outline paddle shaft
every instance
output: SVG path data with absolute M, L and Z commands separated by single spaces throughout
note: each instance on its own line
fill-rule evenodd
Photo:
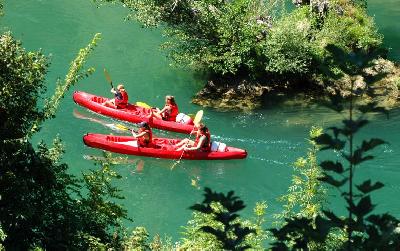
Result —
M 188 145 L 190 141 L 190 139 L 192 135 L 193 131 L 194 133 L 194 128 L 193 128 L 190 134 L 188 139 L 189 139 L 185 146 L 185 147 L 182 152 L 178 161 L 177 162 L 177 163 L 181 163 L 180 162 L 185 152 L 185 149 Z
M 114 88 L 111 77 L 110 76 L 107 70 L 104 68 L 104 74 L 106 79 L 110 84 L 113 89 L 114 89 Z
M 189 136 L 188 141 L 185 146 L 182 152 L 178 161 L 174 163 L 171 169 L 180 162 L 185 152 L 185 150 L 184 150 L 188 145 L 190 141 L 191 136 L 196 128 L 198 123 L 200 123 L 201 120 L 203 116 L 203 110 L 199 110 L 196 114 L 194 121 L 194 126 Z

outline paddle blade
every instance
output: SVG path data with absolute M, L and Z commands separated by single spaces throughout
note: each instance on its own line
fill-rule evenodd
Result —
M 136 102 L 136 105 L 144 108 L 150 109 L 151 107 L 151 106 L 143 102 Z
M 111 85 L 112 87 L 112 81 L 110 76 L 107 70 L 104 68 L 104 74 L 106 79 Z
M 196 114 L 196 115 L 193 122 L 195 125 L 198 125 L 200 122 L 203 116 L 203 110 L 199 110 Z
M 127 127 L 121 124 L 115 124 L 115 127 L 121 130 L 125 130 L 129 131 L 130 129 Z

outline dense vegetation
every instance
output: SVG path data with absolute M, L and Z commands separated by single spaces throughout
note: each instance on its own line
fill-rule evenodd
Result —
M 189 66 L 209 73 L 212 79 L 245 79 L 276 89 L 298 88 L 302 90 L 318 90 L 326 92 L 342 91 L 348 82 L 340 84 L 337 79 L 347 75 L 338 67 L 338 63 L 327 49 L 327 45 L 334 45 L 348 52 L 366 52 L 377 57 L 384 57 L 386 53 L 382 48 L 382 37 L 377 31 L 373 18 L 366 14 L 366 1 L 338 0 L 324 1 L 293 1 L 297 5 L 292 11 L 288 11 L 287 1 L 279 0 L 258 1 L 248 0 L 227 1 L 215 0 L 167 0 L 163 1 L 153 0 L 119 0 L 132 11 L 129 17 L 139 21 L 145 26 L 150 27 L 166 24 L 166 35 L 171 39 L 162 46 L 167 49 L 174 65 Z M 115 3 L 118 0 L 101 0 Z
M 85 60 L 99 39 L 99 33 L 86 48 L 82 49 L 72 63 L 64 81 L 59 81 L 54 96 L 47 97 L 44 83 L 49 59 L 40 52 L 28 52 L 23 49 L 21 43 L 15 40 L 10 33 L 5 33 L 0 36 L 0 141 L 0 221 L 1 225 L 0 238 L 2 244 L 8 250 L 26 250 L 30 248 L 39 247 L 50 250 L 81 249 L 88 249 L 92 242 L 104 242 L 112 244 L 119 241 L 118 231 L 121 227 L 120 219 L 126 218 L 126 211 L 111 200 L 121 198 L 118 190 L 110 185 L 110 180 L 119 176 L 112 171 L 108 163 L 101 163 L 100 168 L 84 174 L 82 180 L 69 174 L 67 165 L 61 162 L 63 151 L 62 142 L 57 137 L 50 148 L 42 142 L 35 147 L 30 141 L 32 135 L 39 131 L 43 121 L 53 117 L 60 100 L 69 88 L 82 78 L 91 73 L 94 69 L 83 70 Z M 40 99 L 45 99 L 43 109 L 38 106 Z
M 60 100 L 69 88 L 83 78 L 91 74 L 94 69 L 83 70 L 85 60 L 100 38 L 97 34 L 90 44 L 79 52 L 63 81 L 59 81 L 54 95 L 48 98 L 44 83 L 49 62 L 48 58 L 40 52 L 28 52 L 8 32 L 0 35 L 0 242 L 0 249 L 15 250 L 41 249 L 56 250 L 170 250 L 175 249 L 194 250 L 243 250 L 249 248 L 261 250 L 270 242 L 274 250 L 396 250 L 400 245 L 400 221 L 388 213 L 380 215 L 374 214 L 370 193 L 383 187 L 382 183 L 368 180 L 354 186 L 354 171 L 364 162 L 373 158 L 369 151 L 386 142 L 375 138 L 363 141 L 357 148 L 354 143 L 354 135 L 369 122 L 363 116 L 355 119 L 353 98 L 363 93 L 352 80 L 349 92 L 349 101 L 335 95 L 330 106 L 341 113 L 348 105 L 349 117 L 343 120 L 343 127 L 331 127 L 328 133 L 319 128 L 313 128 L 310 133 L 310 147 L 306 156 L 295 162 L 295 172 L 287 194 L 280 198 L 284 205 L 282 212 L 276 215 L 276 228 L 267 230 L 264 224 L 267 206 L 265 202 L 257 204 L 254 210 L 255 216 L 253 220 L 245 220 L 237 214 L 246 206 L 233 192 L 223 194 L 205 188 L 204 202 L 192 205 L 193 218 L 188 222 L 180 242 L 174 243 L 156 236 L 149 242 L 149 233 L 142 227 L 137 227 L 128 235 L 121 221 L 127 218 L 127 212 L 114 201 L 122 198 L 119 190 L 111 185 L 112 179 L 119 177 L 110 164 L 110 155 L 106 152 L 105 159 L 97 162 L 98 168 L 84 174 L 79 178 L 69 174 L 67 165 L 61 162 L 63 151 L 61 139 L 56 138 L 50 147 L 42 143 L 33 147 L 30 137 L 39 131 L 43 122 L 54 117 Z M 336 62 L 336 71 L 351 76 L 359 74 L 361 66 L 367 65 L 375 57 L 368 57 L 370 48 L 364 48 L 366 43 L 360 41 L 358 54 L 349 54 L 347 46 L 326 46 L 322 52 L 329 54 L 332 62 Z M 348 216 L 342 216 L 329 210 L 327 203 L 327 184 L 339 189 L 347 205 Z M 331 149 L 343 158 L 318 163 L 317 151 Z M 373 104 L 358 107 L 362 114 L 371 111 L 384 111 Z M 308 15 L 308 10 L 301 8 L 294 11 L 299 15 Z M 187 2 L 176 0 L 172 10 Z M 306 66 L 307 62 L 296 61 L 293 53 L 293 63 Z M 290 22 L 290 16 L 285 16 L 280 22 Z M 230 70 L 235 69 L 236 61 L 232 61 Z M 177 24 L 184 17 L 175 16 Z M 157 5 L 147 11 L 158 11 Z M 232 73 L 243 70 L 239 67 L 234 71 L 225 71 Z M 285 58 L 276 58 L 275 63 Z M 277 63 L 282 68 L 286 63 Z M 241 11 L 235 8 L 227 11 Z M 234 3 L 247 3 L 243 0 Z M 304 53 L 309 53 L 304 46 Z

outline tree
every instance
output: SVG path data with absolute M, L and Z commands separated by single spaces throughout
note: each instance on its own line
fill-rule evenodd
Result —
M 318 164 L 317 159 L 318 145 L 311 139 L 317 137 L 323 133 L 322 128 L 316 127 L 312 127 L 310 131 L 310 138 L 309 142 L 310 146 L 306 156 L 298 158 L 294 164 L 294 173 L 292 176 L 292 183 L 289 187 L 287 193 L 278 199 L 284 203 L 283 207 L 284 207 L 283 211 L 275 216 L 278 220 L 292 217 L 299 216 L 315 219 L 317 215 L 321 215 L 323 206 L 326 201 L 326 189 L 319 179 L 322 177 L 322 170 Z
M 85 175 L 85 182 L 67 173 L 68 166 L 60 161 L 64 150 L 60 139 L 56 138 L 50 148 L 42 142 L 35 148 L 30 141 L 32 135 L 40 130 L 41 123 L 48 119 L 53 118 L 61 99 L 69 88 L 80 80 L 94 72 L 93 68 L 83 69 L 85 61 L 101 36 L 97 33 L 86 48 L 80 50 L 77 56 L 73 61 L 64 81 L 59 80 L 54 95 L 48 98 L 43 97 L 46 89 L 44 82 L 49 59 L 40 52 L 26 52 L 19 41 L 14 40 L 10 33 L 5 33 L 0 36 L 0 158 L 0 220 L 3 232 L 2 236 L 4 247 L 8 250 L 24 250 L 37 247 L 52 250 L 64 250 L 72 248 L 86 249 L 95 242 L 111 245 L 116 245 L 119 240 L 118 230 L 121 218 L 126 218 L 126 211 L 110 200 L 121 198 L 116 190 L 110 185 L 111 178 L 116 177 L 115 173 L 110 171 L 109 165 L 102 163 L 102 169 Z M 87 189 L 94 192 L 86 196 L 81 189 Z M 45 99 L 43 107 L 39 107 L 40 99 Z M 114 238 L 113 228 L 117 233 Z
M 200 227 L 201 231 L 213 235 L 221 244 L 220 248 L 227 250 L 243 250 L 252 247 L 246 243 L 246 237 L 255 232 L 255 229 L 245 226 L 238 220 L 239 215 L 236 213 L 245 207 L 243 202 L 231 191 L 226 194 L 214 192 L 210 188 L 205 188 L 205 192 L 204 196 L 205 198 L 201 204 L 196 204 L 190 207 L 190 209 L 203 213 L 203 214 L 211 216 L 214 221 L 209 221 Z

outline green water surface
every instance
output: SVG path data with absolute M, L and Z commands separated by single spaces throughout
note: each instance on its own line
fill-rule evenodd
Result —
M 171 171 L 173 161 L 131 156 L 127 157 L 130 163 L 116 166 L 123 177 L 117 184 L 126 198 L 123 202 L 134 221 L 129 226 L 145 225 L 151 233 L 168 234 L 176 239 L 190 216 L 189 206 L 202 199 L 202 189 L 207 186 L 220 191 L 234 190 L 248 205 L 242 214 L 249 217 L 256 202 L 265 200 L 269 204 L 267 220 L 271 221 L 271 214 L 281 210 L 281 205 L 275 200 L 287 190 L 292 172 L 291 163 L 306 152 L 308 131 L 312 125 L 328 126 L 339 123 L 343 117 L 321 107 L 269 107 L 248 113 L 234 112 L 221 112 L 205 108 L 204 119 L 211 130 L 214 139 L 248 151 L 248 158 L 244 160 L 222 161 L 184 161 Z M 124 82 L 131 101 L 143 101 L 152 105 L 162 106 L 165 94 L 175 95 L 182 111 L 193 113 L 202 108 L 190 103 L 192 95 L 202 87 L 204 80 L 187 70 L 172 68 L 159 46 L 164 40 L 161 29 L 144 29 L 134 22 L 124 22 L 127 11 L 118 5 L 98 7 L 88 0 L 11 0 L 5 2 L 5 15 L 0 21 L 0 26 L 4 30 L 10 29 L 15 37 L 23 41 L 23 45 L 29 50 L 43 49 L 44 54 L 51 54 L 51 64 L 47 78 L 49 93 L 53 90 L 57 78 L 65 76 L 69 63 L 80 48 L 85 46 L 97 31 L 102 33 L 102 39 L 86 65 L 96 67 L 96 73 L 73 88 L 101 95 L 110 95 L 109 86 L 105 80 L 102 71 L 103 67 L 107 68 L 115 82 Z M 359 181 L 368 177 L 385 182 L 385 188 L 375 194 L 373 200 L 379 204 L 377 210 L 383 212 L 388 211 L 399 216 L 400 202 L 398 198 L 400 173 L 399 166 L 400 160 L 399 133 L 400 112 L 395 110 L 388 121 L 382 116 L 375 116 L 371 124 L 358 135 L 360 139 L 369 135 L 387 140 L 391 143 L 374 152 L 380 156 L 365 165 L 356 173 Z M 95 115 L 76 105 L 71 99 L 73 89 L 63 101 L 56 118 L 45 123 L 42 131 L 34 137 L 35 142 L 42 139 L 49 143 L 58 133 L 66 145 L 65 162 L 69 164 L 72 173 L 77 174 L 94 167 L 91 161 L 84 159 L 84 155 L 101 156 L 101 150 L 86 148 L 82 142 L 82 137 L 86 132 L 117 133 L 97 122 L 114 123 L 111 119 Z M 400 61 L 400 0 L 374 1 L 369 1 L 369 10 L 375 17 L 380 30 L 385 36 L 385 44 L 391 48 L 390 58 Z M 331 196 L 332 208 L 342 208 L 340 198 Z M 182 135 L 156 130 L 157 135 L 172 137 L 182 137 Z M 93 119 L 76 119 L 76 112 Z

